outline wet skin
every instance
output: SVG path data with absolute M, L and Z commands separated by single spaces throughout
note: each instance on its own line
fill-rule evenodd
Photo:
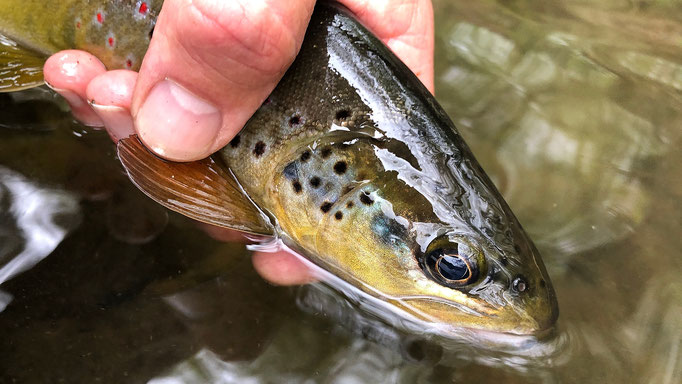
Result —
M 347 14 L 333 6 L 317 6 L 299 56 L 270 97 L 242 131 L 220 154 L 253 200 L 274 217 L 285 241 L 317 264 L 367 292 L 421 319 L 434 324 L 529 335 L 553 326 L 558 313 L 553 289 L 537 250 L 438 104 L 412 73 L 379 42 Z
M 529 335 L 549 328 L 557 318 L 556 299 L 538 254 L 505 203 L 426 88 L 395 56 L 353 19 L 337 8 L 320 4 L 311 24 L 301 54 L 268 100 L 221 155 L 254 202 L 277 222 L 275 230 L 287 244 L 320 266 L 366 292 L 421 321 L 450 329 L 454 327 Z

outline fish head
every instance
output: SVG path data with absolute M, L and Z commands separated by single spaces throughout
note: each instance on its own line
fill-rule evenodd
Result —
M 538 251 L 494 186 L 472 157 L 458 165 L 455 172 L 445 165 L 437 172 L 428 169 L 424 162 L 420 168 L 395 160 L 395 152 L 356 142 L 334 150 L 330 157 L 309 171 L 299 166 L 297 177 L 305 178 L 307 174 L 325 174 L 324 169 L 340 161 L 347 164 L 346 181 L 329 171 L 330 176 L 322 178 L 330 190 L 349 191 L 336 196 L 312 188 L 310 194 L 323 193 L 313 204 L 327 201 L 334 202 L 326 212 L 315 210 L 314 222 L 320 224 L 301 233 L 301 226 L 288 225 L 285 218 L 281 223 L 304 244 L 309 237 L 315 237 L 315 249 L 308 257 L 364 291 L 428 324 L 430 329 L 440 330 L 444 333 L 502 333 L 510 335 L 541 335 L 553 328 L 558 316 L 557 301 L 551 282 Z M 356 174 L 375 175 L 372 180 L 359 181 L 350 191 L 345 186 L 351 180 L 359 180 Z M 311 205 L 304 196 L 292 200 Z M 285 180 L 277 191 L 284 191 L 290 181 Z M 313 156 L 306 167 L 315 164 L 316 154 L 313 150 Z M 459 178 L 465 169 L 471 178 Z M 298 208 L 291 206 L 289 212 L 302 212 Z M 459 183 L 449 182 L 457 178 L 461 179 Z M 286 218 L 285 211 L 277 217 Z M 371 170 L 364 164 L 374 164 Z M 457 186 L 449 190 L 445 185 Z
M 523 231 L 517 232 L 513 246 L 506 249 L 498 244 L 492 244 L 472 228 L 465 230 L 460 226 L 442 226 L 439 230 L 433 231 L 433 226 L 427 224 L 428 232 L 416 236 L 419 246 L 413 253 L 418 267 L 405 272 L 418 282 L 419 295 L 410 294 L 402 297 L 401 301 L 406 306 L 421 312 L 446 328 L 451 325 L 476 332 L 490 332 L 520 335 L 541 335 L 553 327 L 558 316 L 557 300 L 549 278 L 536 250 Z M 418 228 L 425 223 L 419 223 Z

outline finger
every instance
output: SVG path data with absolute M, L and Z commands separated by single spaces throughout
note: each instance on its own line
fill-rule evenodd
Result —
M 391 49 L 417 76 L 426 87 L 433 93 L 434 89 L 434 70 L 433 66 L 434 36 L 433 11 L 431 0 L 339 0 L 357 16 L 359 20 Z
M 294 255 L 283 250 L 272 253 L 258 252 L 254 253 L 252 259 L 255 270 L 265 279 L 274 284 L 283 286 L 307 284 L 317 280 L 310 269 Z
M 309 283 L 317 280 L 306 265 L 299 261 L 298 257 L 286 251 L 283 250 L 275 252 L 255 252 L 253 256 L 254 269 L 265 279 L 276 285 L 297 285 Z M 252 242 L 241 232 L 204 223 L 198 223 L 199 227 L 203 229 L 208 235 L 214 239 L 221 241 L 236 242 Z
M 231 1 L 209 0 L 167 0 L 164 4 L 154 31 L 154 36 L 142 64 L 134 95 L 132 109 L 136 128 L 142 141 L 158 154 L 171 160 L 186 161 L 203 158 L 226 145 L 241 128 L 273 89 L 298 52 L 315 0 L 299 0 L 294 4 L 277 0 L 237 0 Z
M 107 131 L 114 142 L 134 134 L 133 122 L 130 110 L 133 92 L 137 77 L 137 73 L 129 70 L 115 70 L 106 72 L 95 77 L 91 80 L 86 90 L 86 98 L 97 115 L 102 120 Z
M 46 62 L 43 69 L 45 81 L 47 85 L 66 99 L 70 106 L 74 117 L 85 125 L 94 126 L 102 126 L 103 122 L 90 107 L 86 100 L 86 90 L 87 86 L 92 79 L 98 75 L 105 72 L 106 68 L 97 58 L 90 54 L 83 51 L 71 50 L 65 50 L 52 55 Z

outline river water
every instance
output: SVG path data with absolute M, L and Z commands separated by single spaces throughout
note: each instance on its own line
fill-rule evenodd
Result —
M 402 333 L 358 312 L 350 303 L 321 286 L 294 288 L 274 287 L 262 281 L 253 271 L 244 244 L 215 242 L 186 219 L 167 212 L 138 193 L 123 174 L 106 133 L 74 124 L 61 100 L 43 88 L 0 97 L 0 382 L 139 383 L 255 383 L 260 382 L 387 383 L 682 383 L 682 85 L 682 5 L 671 1 L 485 1 L 435 1 L 437 99 L 441 102 L 542 253 L 558 295 L 560 311 L 555 350 L 541 356 L 517 356 L 503 352 L 480 355 L 467 349 L 447 350 Z

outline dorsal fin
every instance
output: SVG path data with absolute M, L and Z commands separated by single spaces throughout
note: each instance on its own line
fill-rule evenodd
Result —
M 46 59 L 45 55 L 21 46 L 5 37 L 0 34 L 0 92 L 10 92 L 35 87 L 44 84 L 42 68 Z
M 203 160 L 184 163 L 166 161 L 151 153 L 135 135 L 118 142 L 118 155 L 129 177 L 138 188 L 155 201 L 172 210 L 199 221 L 244 232 L 265 235 L 273 235 L 273 228 L 265 216 L 245 194 L 233 176 L 210 157 Z

